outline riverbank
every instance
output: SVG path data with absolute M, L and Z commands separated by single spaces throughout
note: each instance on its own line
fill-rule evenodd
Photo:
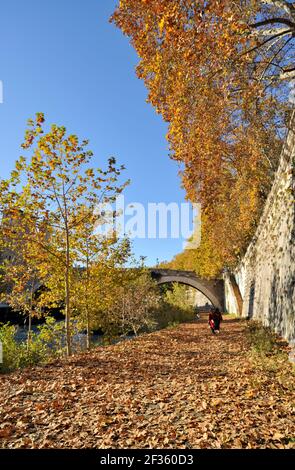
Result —
M 130 341 L 95 349 L 88 353 L 57 361 L 50 365 L 17 371 L 0 377 L 0 447 L 5 448 L 149 448 L 294 448 L 295 425 L 291 410 L 294 405 L 294 374 L 286 353 L 282 352 L 272 359 L 270 355 L 264 360 L 250 354 L 245 322 L 229 319 L 224 322 L 220 336 L 211 335 L 205 320 L 181 325 L 138 337 Z

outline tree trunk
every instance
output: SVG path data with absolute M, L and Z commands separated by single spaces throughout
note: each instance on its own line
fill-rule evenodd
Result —
M 31 346 L 32 328 L 32 319 L 33 301 L 33 286 L 31 290 L 30 301 L 30 309 L 28 317 L 28 327 L 27 346 L 27 351 L 28 353 Z
M 86 265 L 86 331 L 87 329 L 86 336 L 86 344 L 87 350 L 90 350 L 90 339 L 91 334 L 90 325 L 90 318 L 88 302 L 89 286 L 90 273 L 89 272 L 89 262 L 88 249 L 89 251 L 88 242 L 88 237 L 86 243 L 87 248 Z
M 66 341 L 66 348 L 67 354 L 69 357 L 72 353 L 71 342 L 70 319 L 70 281 L 69 277 L 70 263 L 70 255 L 69 240 L 69 236 L 68 229 L 66 229 L 66 258 L 65 281 L 65 319 Z
M 91 336 L 90 321 L 90 317 L 88 308 L 87 307 L 86 314 L 86 323 L 87 321 L 86 328 L 86 346 L 87 350 L 90 350 L 91 340 Z
M 31 340 L 32 326 L 32 315 L 30 311 L 28 318 L 28 328 L 27 345 L 27 352 L 29 352 L 31 344 Z

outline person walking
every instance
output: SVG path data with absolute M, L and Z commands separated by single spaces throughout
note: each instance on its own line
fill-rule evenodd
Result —
M 220 332 L 220 324 L 223 320 L 222 315 L 219 309 L 217 308 L 212 308 L 209 314 L 209 318 L 208 322 L 210 327 L 213 334 L 219 334 Z

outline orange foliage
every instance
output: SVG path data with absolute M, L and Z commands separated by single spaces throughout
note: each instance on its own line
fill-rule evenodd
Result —
M 253 234 L 277 167 L 286 107 L 284 100 L 269 92 L 269 77 L 265 71 L 266 56 L 260 45 L 257 35 L 253 35 L 249 25 L 257 18 L 261 5 L 259 1 L 249 0 L 245 2 L 224 0 L 215 1 L 171 0 L 122 0 L 111 19 L 129 36 L 141 60 L 137 69 L 138 76 L 144 80 L 149 92 L 148 99 L 169 124 L 168 140 L 170 144 L 172 158 L 182 164 L 182 178 L 188 199 L 202 203 L 203 219 L 203 242 L 194 257 L 191 253 L 181 255 L 175 259 L 186 260 L 186 267 L 192 264 L 200 275 L 215 276 L 222 267 L 234 265 L 245 249 Z M 212 258 L 219 261 L 212 264 Z

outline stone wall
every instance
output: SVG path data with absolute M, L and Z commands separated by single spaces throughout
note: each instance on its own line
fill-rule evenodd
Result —
M 291 342 L 295 342 L 295 207 L 294 203 L 295 175 L 294 169 L 295 165 L 295 111 L 290 122 L 288 134 L 282 152 L 280 163 L 273 186 L 268 198 L 256 233 L 240 265 L 232 277 L 226 272 L 225 277 L 226 305 L 228 311 L 242 314 L 242 316 L 261 320 L 263 324 L 271 326 L 276 332 Z M 240 306 L 235 291 L 235 282 L 238 287 L 243 302 Z

